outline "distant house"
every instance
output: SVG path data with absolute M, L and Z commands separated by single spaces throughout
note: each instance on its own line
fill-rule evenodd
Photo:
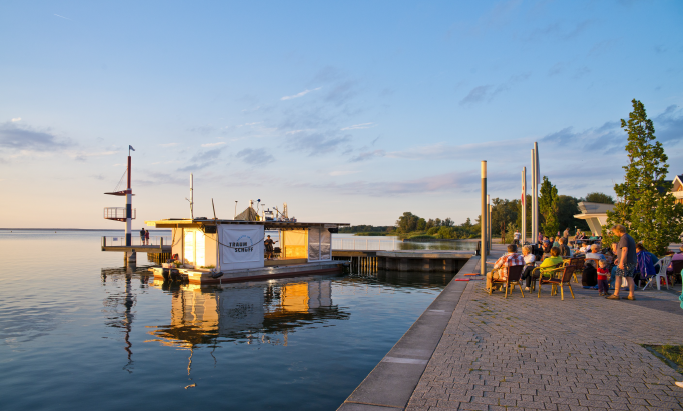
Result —
M 675 176 L 673 180 L 671 181 L 672 185 L 672 189 L 670 193 L 676 198 L 676 203 L 683 204 L 683 174 Z

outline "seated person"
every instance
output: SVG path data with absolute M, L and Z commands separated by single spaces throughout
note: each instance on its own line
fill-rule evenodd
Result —
M 571 256 L 571 251 L 569 247 L 567 245 L 567 239 L 563 237 L 562 236 L 559 240 L 559 244 L 560 254 L 561 256 L 566 257 Z
M 522 280 L 526 280 L 526 290 L 530 290 L 530 287 L 532 279 L 531 277 L 533 270 L 535 267 L 536 256 L 531 253 L 532 247 L 527 245 L 522 248 L 524 261 L 525 263 L 525 267 L 522 276 Z
M 548 240 L 544 240 L 542 247 L 543 247 L 543 254 L 549 254 L 552 247 L 550 241 Z
M 547 276 L 551 276 L 552 273 L 552 269 L 559 267 L 563 262 L 563 258 L 559 255 L 560 251 L 558 247 L 552 247 L 550 250 L 550 256 L 544 259 L 540 267 L 541 275 Z
M 550 243 L 551 243 L 553 247 L 558 247 L 558 249 L 560 245 L 559 241 L 559 237 L 551 237 L 550 239 Z
M 683 260 L 683 245 L 679 248 L 679 253 L 674 254 L 672 257 L 671 262 L 667 268 L 667 275 L 673 275 L 673 262 Z
M 606 261 L 606 257 L 599 252 L 599 247 L 596 243 L 590 246 L 590 252 L 587 253 L 585 257 L 586 259 L 582 275 L 582 284 L 583 288 L 595 288 L 598 284 L 597 261 Z
M 517 253 L 517 247 L 515 244 L 507 245 L 508 252 L 497 260 L 492 271 L 487 274 L 487 281 L 486 288 L 487 292 L 491 291 L 493 279 L 502 281 L 507 280 L 508 274 L 508 266 L 524 265 L 524 260 L 522 256 Z

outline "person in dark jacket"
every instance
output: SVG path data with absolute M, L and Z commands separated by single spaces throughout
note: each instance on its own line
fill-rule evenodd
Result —
M 559 238 L 559 243 L 560 255 L 564 257 L 572 256 L 571 255 L 571 251 L 569 247 L 567 245 L 567 240 L 564 236 Z

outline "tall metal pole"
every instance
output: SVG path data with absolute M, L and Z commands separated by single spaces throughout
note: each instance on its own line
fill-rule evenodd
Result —
M 193 210 L 193 173 L 191 173 L 190 180 L 190 200 L 191 214 L 191 218 L 194 219 Z
M 480 274 L 485 277 L 486 272 L 487 244 L 487 206 L 486 202 L 487 198 L 487 161 L 482 161 L 481 164 L 481 214 L 480 220 L 481 224 L 481 251 Z
M 538 229 L 536 215 L 534 211 L 536 207 L 536 197 L 534 193 L 536 192 L 536 180 L 537 182 L 536 173 L 537 169 L 535 165 L 535 149 L 531 149 L 531 182 L 532 196 L 531 213 L 532 231 L 531 235 L 532 239 L 532 243 L 537 243 Z
M 130 149 L 129 151 L 129 155 L 127 159 L 127 179 L 126 202 L 126 228 L 125 230 L 126 246 L 131 246 L 132 213 L 132 200 L 131 177 L 131 162 Z
M 521 208 L 522 206 L 521 215 L 522 216 L 521 223 L 522 224 L 521 231 L 521 244 L 523 247 L 526 242 L 526 227 L 527 229 L 526 217 L 526 167 L 523 167 L 522 174 L 522 195 Z
M 539 201 L 538 195 L 539 187 L 540 181 L 541 183 L 540 174 L 539 155 L 538 144 L 536 141 L 534 144 L 534 156 L 535 174 L 535 190 L 534 188 L 535 206 L 533 211 L 535 218 L 537 227 L 537 231 L 541 231 L 540 226 Z
M 492 248 L 492 210 L 490 196 L 491 195 L 487 194 L 487 226 L 488 230 L 487 239 L 488 239 L 487 246 L 487 251 L 489 255 Z

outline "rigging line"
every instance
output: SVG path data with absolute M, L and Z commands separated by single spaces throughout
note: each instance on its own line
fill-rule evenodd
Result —
M 126 175 L 128 171 L 127 165 L 126 167 L 121 178 L 120 179 L 114 190 L 114 192 L 119 191 L 119 188 L 123 182 Z

